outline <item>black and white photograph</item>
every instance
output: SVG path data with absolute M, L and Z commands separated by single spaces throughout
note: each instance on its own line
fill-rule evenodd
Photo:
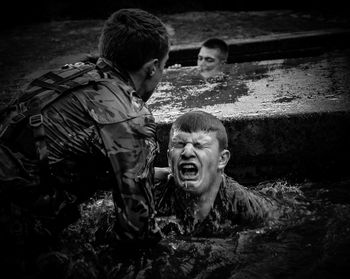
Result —
M 1 7 L 0 33 L 0 278 L 16 279 L 319 279 L 350 278 L 350 15 L 346 4 L 339 0 L 328 1 L 302 0 L 291 1 L 162 0 L 32 0 L 5 0 Z

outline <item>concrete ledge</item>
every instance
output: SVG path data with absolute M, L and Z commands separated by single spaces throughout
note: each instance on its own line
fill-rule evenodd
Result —
M 283 33 L 246 39 L 235 39 L 227 40 L 229 47 L 229 52 L 228 63 L 264 60 L 269 59 L 275 59 L 293 57 L 308 56 L 322 53 L 326 51 L 338 48 L 344 48 L 350 46 L 350 29 L 329 29 L 322 30 L 287 33 Z M 200 48 L 200 43 L 186 45 L 177 45 L 172 47 L 167 65 L 180 64 L 184 66 L 191 66 L 196 65 L 197 56 Z

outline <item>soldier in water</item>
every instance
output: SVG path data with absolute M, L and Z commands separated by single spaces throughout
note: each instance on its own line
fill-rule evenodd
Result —
M 155 120 L 146 103 L 162 76 L 169 51 L 169 40 L 167 31 L 163 23 L 155 16 L 139 9 L 121 9 L 111 15 L 105 23 L 99 41 L 99 58 L 96 64 L 86 63 L 70 64 L 35 79 L 7 112 L 11 115 L 0 127 L 1 143 L 0 147 L 1 223 L 2 229 L 1 233 L 2 255 L 9 265 L 14 264 L 20 256 L 35 261 L 35 255 L 55 249 L 49 239 L 77 217 L 79 203 L 89 197 L 98 189 L 112 189 L 115 208 L 115 219 L 111 235 L 115 242 L 132 243 L 144 242 L 151 243 L 159 241 L 160 234 L 154 218 L 155 212 L 152 188 L 154 171 L 153 161 L 158 149 Z M 24 267 L 23 263 L 18 263 L 18 267 Z M 19 271 L 15 266 L 12 271 Z
M 288 207 L 283 206 L 278 200 L 259 191 L 245 188 L 223 172 L 230 158 L 230 153 L 227 147 L 228 142 L 226 130 L 221 121 L 211 114 L 201 111 L 192 111 L 182 115 L 172 124 L 169 140 L 168 159 L 171 172 L 168 176 L 165 169 L 163 178 L 160 169 L 158 173 L 158 183 L 156 183 L 155 192 L 156 207 L 159 217 L 166 216 L 174 216 L 180 224 L 179 229 L 181 233 L 199 236 L 228 236 L 236 232 L 232 229 L 240 225 L 246 228 L 271 224 L 281 216 L 289 212 Z
M 229 48 L 226 42 L 218 38 L 209 38 L 202 44 L 197 57 L 197 62 L 196 75 L 197 75 L 206 81 L 210 83 L 224 81 L 227 77 L 224 72 L 224 66 L 227 61 L 229 52 Z M 181 67 L 181 64 L 174 64 L 167 69 L 177 69 Z
M 225 41 L 217 38 L 210 38 L 203 43 L 198 54 L 197 63 L 198 68 L 201 76 L 209 81 L 212 79 L 219 80 L 224 78 L 223 66 L 226 62 L 228 58 L 229 48 Z

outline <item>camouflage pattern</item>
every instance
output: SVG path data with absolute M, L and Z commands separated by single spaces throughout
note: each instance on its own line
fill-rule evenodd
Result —
M 271 225 L 281 216 L 287 212 L 287 207 L 281 204 L 277 199 L 262 192 L 247 188 L 241 185 L 230 177 L 224 175 L 212 209 L 209 214 L 202 222 L 195 224 L 191 208 L 195 200 L 194 196 L 176 186 L 172 175 L 165 183 L 160 181 L 155 185 L 155 195 L 157 214 L 160 226 L 165 233 L 172 230 L 170 227 L 174 227 L 173 231 L 181 234 L 199 237 L 228 237 L 233 235 L 239 230 L 243 228 L 252 228 L 260 226 Z M 173 220 L 166 218 L 161 218 L 165 216 L 173 216 Z
M 136 94 L 132 81 L 127 73 L 114 67 L 107 61 L 101 58 L 96 62 L 96 68 L 69 82 L 75 88 L 65 93 L 51 103 L 52 96 L 43 92 L 27 102 L 41 102 L 45 104 L 41 112 L 44 122 L 45 140 L 50 172 L 50 185 L 33 185 L 31 197 L 26 203 L 25 209 L 34 220 L 32 223 L 40 223 L 51 232 L 64 227 L 71 222 L 72 210 L 77 210 L 79 204 L 99 189 L 112 189 L 115 205 L 115 224 L 110 234 L 116 241 L 159 240 L 158 229 L 154 221 L 154 203 L 151 188 L 153 181 L 153 160 L 159 148 L 156 139 L 156 127 L 154 119 L 146 104 Z M 35 152 L 31 127 L 25 125 L 18 139 L 10 139 L 5 143 L 17 157 L 14 163 L 22 165 L 30 177 L 37 177 L 39 167 Z M 67 65 L 53 73 L 61 77 L 69 76 L 71 71 L 86 68 L 86 63 L 79 63 Z M 12 173 L 5 168 L 11 155 L 0 160 L 0 181 L 7 181 L 10 189 L 12 178 L 6 177 Z M 19 195 L 27 189 L 28 182 L 17 188 L 16 194 L 10 195 L 1 185 L 1 195 L 11 201 L 22 206 L 17 200 Z M 26 93 L 39 89 L 37 85 L 30 84 Z

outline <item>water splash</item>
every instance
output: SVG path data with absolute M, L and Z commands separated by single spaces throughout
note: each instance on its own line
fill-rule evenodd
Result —
M 111 196 L 103 196 L 96 200 L 92 200 L 83 208 L 83 219 L 76 224 L 73 230 L 67 230 L 64 239 L 67 243 L 66 248 L 71 254 L 71 258 L 83 260 L 88 263 L 91 268 L 95 269 L 96 276 L 91 278 L 238 278 L 335 278 L 341 278 L 340 271 L 349 275 L 348 264 L 350 257 L 350 194 L 347 190 L 350 185 L 350 180 L 343 183 L 310 183 L 292 184 L 280 180 L 260 184 L 256 187 L 269 194 L 278 196 L 282 195 L 287 203 L 293 203 L 306 210 L 300 210 L 295 214 L 272 225 L 255 228 L 232 227 L 230 237 L 198 237 L 186 236 L 174 215 L 162 220 L 170 229 L 159 244 L 152 248 L 134 248 L 128 247 L 128 252 L 123 252 L 120 247 L 111 246 L 108 242 L 98 242 L 94 232 L 97 227 L 101 227 L 101 222 L 108 226 L 113 217 L 113 213 L 110 202 L 102 202 L 101 200 L 111 199 Z M 104 214 L 110 217 L 97 220 L 96 216 L 102 216 Z M 89 237 L 86 232 L 91 232 Z

